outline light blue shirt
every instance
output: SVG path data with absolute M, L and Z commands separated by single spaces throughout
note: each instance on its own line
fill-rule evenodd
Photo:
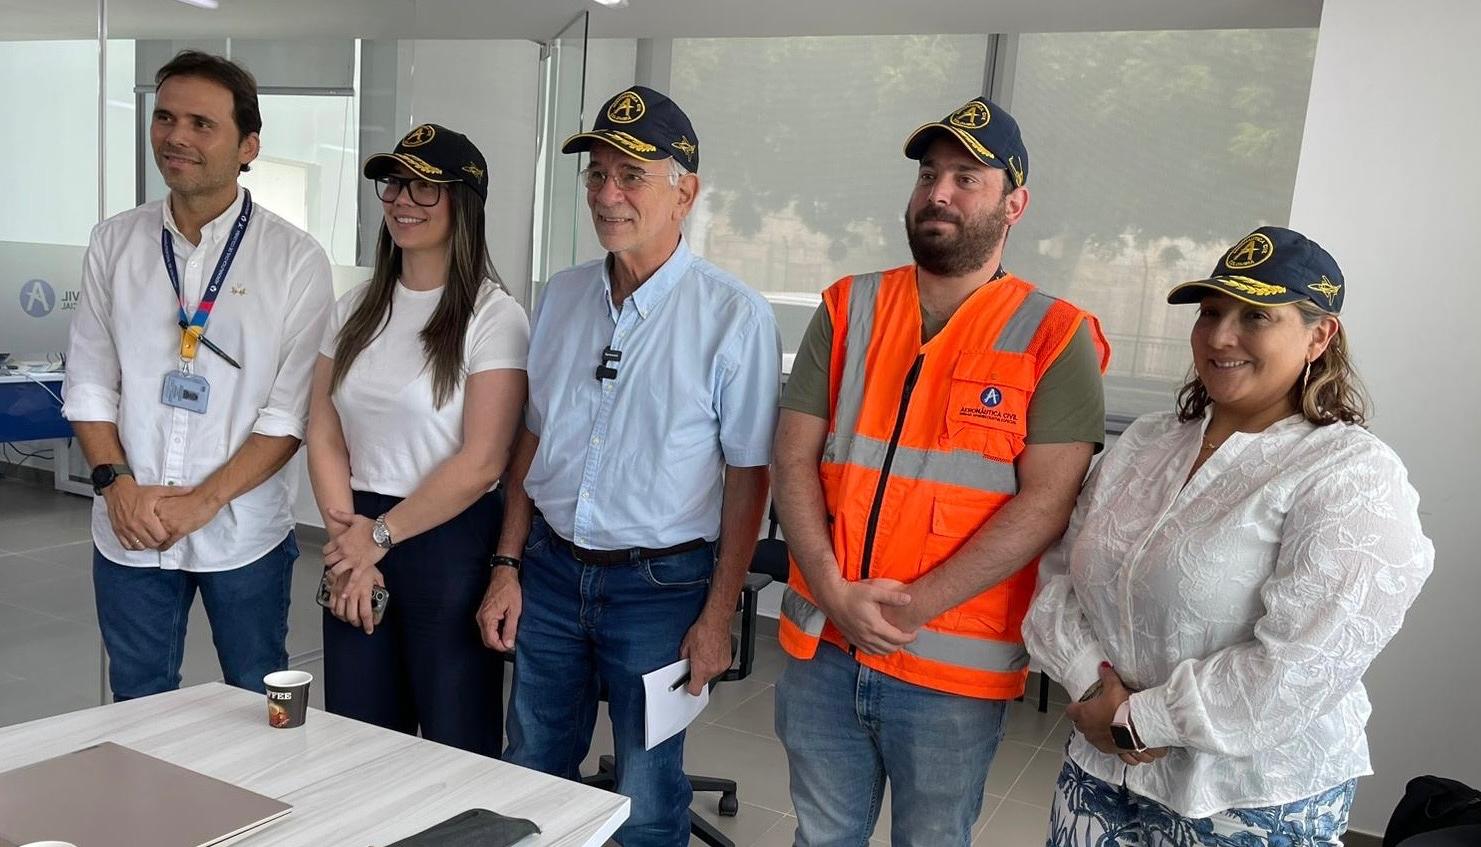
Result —
M 682 238 L 673 256 L 616 309 L 605 259 L 593 261 L 556 274 L 547 285 L 534 314 L 529 352 L 527 426 L 541 439 L 524 486 L 555 533 L 589 549 L 664 548 L 697 538 L 719 538 L 724 466 L 749 467 L 768 465 L 778 408 L 781 352 L 780 338 L 771 305 L 755 291 L 692 252 Z M 596 370 L 606 347 L 622 352 L 615 379 L 597 380 Z

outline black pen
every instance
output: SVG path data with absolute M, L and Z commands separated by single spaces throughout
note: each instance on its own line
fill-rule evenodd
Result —
M 240 370 L 242 366 L 231 357 L 210 341 L 203 335 L 198 336 L 198 341 L 222 358 L 233 367 Z M 188 330 L 189 325 L 184 319 L 177 322 L 183 330 Z
M 685 672 L 675 683 L 670 686 L 670 692 L 675 691 L 684 686 L 689 682 L 691 677 L 689 672 Z

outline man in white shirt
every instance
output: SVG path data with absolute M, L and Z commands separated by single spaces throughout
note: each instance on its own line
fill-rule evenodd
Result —
M 311 237 L 256 204 L 236 180 L 259 153 L 261 120 L 255 81 L 245 69 L 221 57 L 185 50 L 159 71 L 149 140 L 170 196 L 109 218 L 93 230 L 85 260 L 80 307 L 71 327 L 64 408 L 93 471 L 94 582 L 100 628 L 110 661 L 110 684 L 117 701 L 178 688 L 189 608 L 200 590 L 226 682 L 261 692 L 263 675 L 287 666 L 286 640 L 291 570 L 298 551 L 292 532 L 293 481 L 284 468 L 304 436 L 311 370 L 332 294 L 328 257 Z

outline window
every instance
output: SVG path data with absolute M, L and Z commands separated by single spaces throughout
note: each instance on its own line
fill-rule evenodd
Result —
M 671 95 L 691 118 L 700 137 L 701 198 L 688 223 L 688 236 L 699 253 L 771 297 L 781 323 L 785 350 L 794 352 L 822 289 L 844 275 L 896 266 L 910 261 L 902 217 L 916 168 L 901 152 L 906 135 L 922 122 L 942 116 L 982 87 L 988 36 L 915 36 L 677 39 L 673 41 Z
M 1314 55 L 1315 29 L 1042 34 L 1020 35 L 1003 96 L 1023 128 L 1030 159 L 1028 215 L 1009 237 L 1005 264 L 1020 275 L 1098 314 L 1115 350 L 1108 379 L 1108 410 L 1130 416 L 1171 407 L 1175 390 L 1187 373 L 1191 310 L 1166 306 L 1164 294 L 1176 282 L 1208 273 L 1224 248 L 1257 225 L 1287 223 Z M 911 261 L 901 221 L 916 166 L 900 150 L 911 129 L 942 116 L 981 90 L 991 41 L 986 35 L 675 39 L 670 93 L 691 116 L 701 137 L 702 197 L 687 226 L 696 250 L 769 296 L 778 314 L 787 351 L 794 352 L 819 292 L 844 274 L 887 268 Z
M 1314 59 L 1315 29 L 1042 34 L 1020 36 L 1009 107 L 1022 126 L 1029 155 L 1030 212 L 1009 236 L 1006 264 L 1022 276 L 1098 315 L 1114 349 L 1107 385 L 1108 412 L 1125 415 L 1168 409 L 1190 366 L 1188 339 L 1194 309 L 1167 306 L 1164 295 L 1177 282 L 1206 276 L 1226 248 L 1259 224 L 1287 224 Z

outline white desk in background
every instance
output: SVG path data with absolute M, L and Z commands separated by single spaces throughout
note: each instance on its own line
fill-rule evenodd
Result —
M 212 683 L 141 699 L 108 705 L 0 729 L 0 772 L 23 766 L 108 740 L 292 805 L 290 814 L 229 841 L 230 847 L 382 847 L 476 806 L 534 821 L 543 832 L 532 844 L 542 847 L 598 847 L 629 815 L 629 801 L 625 797 L 313 709 L 303 728 L 274 730 L 267 725 L 265 697 L 218 683 Z

